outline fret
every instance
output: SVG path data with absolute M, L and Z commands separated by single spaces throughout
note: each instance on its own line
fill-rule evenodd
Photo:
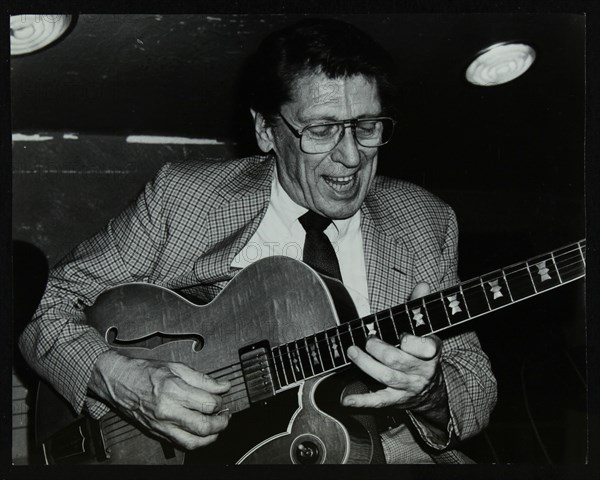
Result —
M 284 369 L 287 385 L 297 382 L 293 369 L 292 362 L 291 358 L 289 354 L 289 349 L 287 349 L 287 352 L 283 350 L 282 346 L 280 346 L 280 357 L 284 366 Z
M 407 312 L 406 306 L 403 303 L 402 305 L 398 305 L 389 309 L 390 315 L 398 338 L 401 338 L 402 334 L 406 332 L 415 334 L 411 326 L 410 318 Z
M 391 316 L 391 310 L 389 309 L 384 312 L 379 312 L 379 314 L 376 314 L 377 322 L 380 332 L 380 338 L 386 342 L 393 345 L 398 345 L 400 341 L 400 338 L 397 332 L 394 320 Z
M 303 339 L 296 342 L 297 348 L 299 355 L 303 371 L 306 373 L 305 378 L 312 376 L 314 376 L 314 371 L 312 367 L 311 357 L 305 339 Z
M 577 242 L 577 246 L 578 246 L 583 264 L 584 268 L 586 265 L 586 257 L 583 251 L 581 244 L 581 242 Z
M 499 308 L 511 303 L 511 300 L 507 291 L 506 282 L 503 276 L 498 276 L 498 272 L 494 272 L 484 276 L 483 275 L 482 280 L 484 287 L 485 294 L 488 300 L 490 307 L 494 309 Z
M 420 298 L 409 302 L 405 304 L 409 314 L 410 321 L 416 336 L 422 336 L 434 332 L 429 323 L 426 312 L 423 307 L 423 302 Z
M 374 321 L 371 323 L 373 324 L 376 331 L 376 336 L 381 339 L 383 340 L 383 336 L 377 315 L 375 314 L 373 315 L 372 316 Z
M 511 266 L 504 269 L 505 278 L 511 288 L 512 296 L 512 300 L 515 301 L 535 295 L 536 291 L 535 287 L 535 283 L 532 278 L 527 262 L 525 263 Z
M 550 252 L 551 258 L 555 268 L 556 269 L 559 281 L 561 284 L 564 283 L 562 280 L 560 273 L 560 272 L 558 269 L 555 258 L 553 252 Z
M 482 290 L 484 294 L 488 307 L 488 311 L 491 311 L 492 309 L 491 303 L 490 305 L 486 292 L 485 294 L 485 288 L 486 288 L 482 277 L 480 277 L 479 280 L 481 287 Z
M 441 303 L 443 307 L 444 312 L 448 320 L 448 323 L 451 324 L 450 317 L 446 306 L 444 300 L 444 296 L 441 290 L 439 293 L 439 300 Z
M 279 388 L 281 388 L 288 385 L 287 377 L 285 375 L 285 368 L 284 368 L 280 353 L 276 353 L 276 351 L 279 351 L 279 347 L 274 347 L 272 350 L 272 356 L 276 374 L 279 385 Z
M 440 293 L 435 294 L 422 297 L 423 302 L 432 331 L 437 331 L 446 328 L 451 325 L 443 300 Z
M 351 332 L 353 339 L 354 345 L 358 346 L 359 348 L 364 349 L 367 339 L 369 333 L 365 324 L 362 319 L 359 319 L 348 322 L 348 327 Z
M 513 302 L 515 301 L 512 294 L 510 286 L 506 277 L 506 275 L 503 269 L 501 270 L 504 280 L 511 302 Z
M 578 247 L 573 246 L 565 247 L 554 252 L 557 266 L 560 271 L 563 282 L 569 282 L 585 274 L 585 263 L 583 249 L 578 244 Z
M 298 356 L 298 362 L 300 365 L 300 369 L 302 372 L 302 380 L 311 376 L 310 363 L 310 358 L 308 357 L 308 353 L 304 347 L 302 340 L 296 340 L 293 344 L 295 345 L 296 353 Z
M 309 353 L 315 374 L 323 373 L 325 370 L 321 354 L 319 347 L 317 343 L 316 335 L 311 336 L 305 339 L 308 348 L 308 340 L 312 338 L 312 343 L 309 349 Z
M 404 311 L 402 314 L 403 316 L 406 315 L 406 321 L 408 322 L 408 326 L 410 327 L 411 332 L 413 332 L 413 336 L 417 334 L 417 331 L 414 326 L 411 320 L 410 319 L 410 311 L 408 310 L 408 306 L 405 302 L 404 307 Z
M 525 264 L 527 271 L 531 280 L 532 285 L 535 291 L 535 293 L 538 293 L 537 289 L 534 282 L 533 277 L 531 273 L 531 269 L 527 261 L 526 260 Z
M 466 310 L 466 314 L 467 318 L 471 317 L 472 315 L 470 311 L 469 307 L 466 301 L 463 289 L 462 284 L 459 284 L 459 291 L 455 297 L 457 297 L 461 298 L 464 304 Z M 453 300 L 449 298 L 451 297 L 447 297 L 449 302 L 451 302 Z M 460 301 L 458 306 L 460 310 Z M 450 303 L 450 307 L 452 304 Z
M 468 308 L 464 297 L 464 293 L 460 285 L 457 287 L 453 287 L 440 292 L 440 295 L 449 324 L 452 325 L 463 321 L 469 318 Z
M 389 312 L 389 317 L 388 317 L 391 321 L 394 331 L 394 333 L 397 339 L 397 340 L 395 341 L 400 342 L 401 336 L 399 332 L 398 331 L 395 320 L 393 316 L 392 311 L 391 309 L 386 310 Z
M 556 268 L 550 256 L 546 254 L 535 257 L 527 262 L 530 266 L 536 292 L 541 292 L 559 285 L 560 283 Z
M 316 344 L 321 356 L 324 371 L 328 371 L 334 368 L 335 366 L 333 355 L 329 341 L 325 332 L 321 332 L 316 335 Z
M 355 345 L 354 339 L 350 327 L 350 322 L 341 324 L 338 328 L 338 337 L 340 340 L 342 348 L 342 352 L 345 353 L 349 347 Z

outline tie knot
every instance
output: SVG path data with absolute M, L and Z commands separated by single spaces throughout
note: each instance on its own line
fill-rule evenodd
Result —
M 331 219 L 322 216 L 314 212 L 309 210 L 308 212 L 299 217 L 299 221 L 305 230 L 306 231 L 317 231 L 322 232 L 328 227 L 331 222 Z

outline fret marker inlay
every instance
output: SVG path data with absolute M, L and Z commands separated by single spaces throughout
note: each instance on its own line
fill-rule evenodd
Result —
M 457 295 L 452 295 L 447 297 L 448 302 L 448 306 L 451 310 L 451 314 L 454 315 L 459 312 L 462 312 L 462 309 L 460 307 L 460 302 L 461 301 L 457 300 Z
M 540 275 L 540 281 L 544 281 L 552 279 L 551 278 L 549 274 L 548 275 L 549 270 L 546 266 L 546 260 L 543 261 L 535 265 L 538 270 L 538 275 Z
M 315 345 L 311 345 L 310 348 L 311 355 L 312 361 L 315 366 L 319 366 L 320 364 L 317 352 Z
M 423 319 L 423 315 L 421 312 L 421 307 L 416 308 L 418 309 L 413 309 L 411 310 L 413 314 L 413 319 L 415 323 L 415 327 L 418 327 L 425 324 L 424 320 Z
M 337 345 L 335 337 L 330 337 L 330 341 L 333 349 L 333 355 L 336 359 L 340 357 L 340 354 L 338 350 L 338 345 Z
M 367 336 L 377 336 L 377 332 L 376 331 L 373 323 L 372 323 L 365 324 L 365 325 L 368 331 L 367 334 Z
M 292 356 L 292 360 L 294 367 L 298 374 L 299 373 L 300 373 L 299 363 L 298 354 L 297 352 L 291 351 Z
M 488 282 L 490 286 L 490 291 L 493 295 L 493 299 L 495 299 L 503 297 L 503 295 L 501 291 L 502 287 L 502 286 L 498 285 L 499 280 L 497 278 L 496 280 Z

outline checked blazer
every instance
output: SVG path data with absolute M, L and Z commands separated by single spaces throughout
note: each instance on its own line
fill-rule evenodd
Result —
M 238 271 L 231 268 L 232 261 L 256 231 L 267 209 L 275 165 L 274 156 L 258 156 L 234 161 L 200 161 L 165 164 L 135 201 L 101 231 L 78 246 L 51 270 L 46 291 L 32 322 L 27 326 L 19 341 L 22 353 L 31 366 L 69 401 L 78 413 L 85 409 L 96 419 L 108 411 L 106 406 L 87 396 L 87 386 L 97 357 L 108 348 L 98 332 L 86 323 L 84 311 L 108 287 L 129 282 L 148 282 L 208 300 L 213 298 Z M 438 198 L 414 185 L 394 179 L 376 177 L 361 209 L 361 224 L 371 310 L 375 312 L 406 301 L 417 282 L 427 282 L 434 291 L 457 284 L 457 224 L 452 210 Z M 456 440 L 465 439 L 479 432 L 487 423 L 496 399 L 496 383 L 488 361 L 474 333 L 469 332 L 443 340 L 441 360 L 451 412 L 447 438 L 439 438 L 408 411 L 406 418 L 416 442 L 439 462 L 459 462 L 460 458 L 452 448 Z M 386 456 L 394 458 L 394 431 L 384 433 L 391 439 Z

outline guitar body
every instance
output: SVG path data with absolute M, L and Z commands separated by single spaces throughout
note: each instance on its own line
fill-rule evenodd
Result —
M 235 413 L 228 427 L 212 446 L 185 453 L 189 462 L 216 463 L 364 463 L 384 461 L 376 430 L 368 417 L 351 417 L 339 403 L 349 380 L 343 373 L 322 375 L 307 379 L 295 386 L 264 398 L 249 394 L 249 387 L 241 379 L 240 360 L 243 355 L 303 338 L 337 324 L 338 313 L 357 315 L 341 283 L 321 277 L 303 263 L 284 257 L 272 257 L 257 262 L 240 272 L 212 302 L 202 306 L 196 305 L 167 289 L 146 284 L 127 284 L 105 291 L 86 312 L 89 323 L 99 331 L 114 350 L 126 356 L 184 363 L 197 370 L 219 378 L 231 379 L 234 386 L 224 397 L 224 405 Z M 155 464 L 182 463 L 183 453 L 158 440 L 112 412 L 96 423 L 84 418 L 77 419 L 65 402 L 44 384 L 40 384 L 36 412 L 36 439 L 43 445 L 48 463 L 112 463 Z

